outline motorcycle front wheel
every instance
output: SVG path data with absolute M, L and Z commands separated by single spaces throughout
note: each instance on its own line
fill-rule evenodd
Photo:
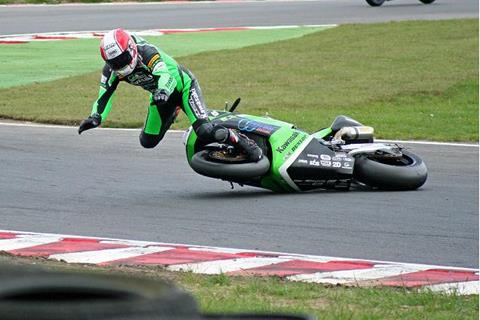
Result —
M 200 151 L 194 154 L 190 162 L 190 165 L 194 171 L 202 175 L 214 178 L 229 180 L 244 180 L 263 176 L 270 170 L 270 162 L 267 157 L 263 156 L 258 162 L 251 162 L 244 158 L 236 156 L 229 157 L 228 155 L 222 155 L 222 150 L 213 150 L 209 149 Z
M 355 161 L 354 172 L 354 179 L 369 186 L 385 190 L 413 190 L 419 188 L 425 183 L 428 174 L 426 165 L 420 157 L 408 151 L 402 150 L 402 156 L 394 159 L 390 158 L 381 158 L 368 155 L 362 155 L 357 157 Z
M 386 1 L 384 0 L 366 0 L 366 2 L 371 6 L 375 6 L 373 7 L 380 6 Z M 424 0 L 427 1 L 429 0 Z

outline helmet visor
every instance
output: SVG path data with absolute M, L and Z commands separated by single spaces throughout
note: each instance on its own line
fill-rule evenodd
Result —
M 123 52 L 123 53 L 116 57 L 112 59 L 107 60 L 106 63 L 114 70 L 119 70 L 124 68 L 129 65 L 132 61 L 132 57 L 129 51 L 127 50 Z

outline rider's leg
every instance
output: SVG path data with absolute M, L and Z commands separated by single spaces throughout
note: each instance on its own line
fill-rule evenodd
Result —
M 201 90 L 198 82 L 190 71 L 183 69 L 183 78 L 184 88 L 182 94 L 183 109 L 192 124 L 192 126 L 199 139 L 205 142 L 227 142 L 233 145 L 239 146 L 241 150 L 246 151 L 252 161 L 258 161 L 262 155 L 262 151 L 253 140 L 251 140 L 243 134 L 237 133 L 220 125 L 213 125 L 208 119 L 208 110 L 205 104 Z
M 189 120 L 192 124 L 201 119 L 208 119 L 208 109 L 205 103 L 202 92 L 197 80 L 189 70 L 182 68 L 183 78 L 182 76 L 184 87 L 182 93 L 182 107 Z
M 151 100 L 151 102 L 148 108 L 148 112 L 144 127 L 140 135 L 140 141 L 141 145 L 145 148 L 152 148 L 156 146 L 163 138 L 166 132 L 169 128 L 175 119 L 176 115 L 176 107 L 175 103 L 168 103 L 159 107 Z

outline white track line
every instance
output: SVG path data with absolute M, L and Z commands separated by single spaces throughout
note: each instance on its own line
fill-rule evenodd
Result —
M 335 284 L 354 284 L 360 281 L 380 279 L 392 276 L 396 276 L 400 275 L 430 269 L 426 266 L 419 266 L 395 265 L 376 265 L 370 269 L 351 270 L 345 271 L 321 272 L 310 274 L 305 274 L 292 276 L 288 277 L 289 280 L 306 282 Z
M 380 140 L 379 138 L 378 142 L 385 142 L 410 144 L 431 145 L 443 146 L 462 147 L 472 147 L 479 148 L 479 144 L 459 143 L 440 142 L 428 141 L 416 141 L 394 140 Z M 26 122 L 0 122 L 0 126 L 30 127 L 39 128 L 67 129 L 69 130 L 78 129 L 78 127 L 61 125 L 53 125 L 41 124 Z M 94 130 L 117 131 L 138 131 L 142 128 L 97 128 Z M 166 132 L 177 134 L 181 133 L 182 135 L 186 130 L 173 130 L 173 129 Z
M 55 254 L 48 257 L 51 259 L 65 261 L 69 263 L 90 263 L 94 264 L 112 261 L 144 255 L 166 251 L 175 249 L 171 247 L 153 246 L 148 247 L 135 247 L 114 249 L 110 249 L 94 251 L 78 252 L 74 253 L 60 254 Z
M 408 144 L 416 144 L 433 145 L 446 146 L 467 147 L 474 147 L 478 148 L 479 144 L 459 143 L 438 142 L 430 141 L 417 141 L 413 140 L 407 141 L 409 140 L 385 140 L 377 139 L 374 141 L 379 142 L 385 142 L 396 143 L 403 144 L 401 143 Z
M 176 31 L 181 32 L 204 32 L 209 31 L 213 32 L 218 31 L 235 31 L 260 30 L 292 29 L 301 28 L 333 28 L 339 26 L 336 24 L 310 24 L 306 25 L 286 25 L 264 26 L 248 26 L 226 27 L 215 27 L 193 28 L 168 28 L 158 29 L 136 30 L 128 30 L 140 36 L 161 36 L 168 32 Z M 37 41 L 32 37 L 39 36 L 49 37 L 56 36 L 72 37 L 78 39 L 88 39 L 97 38 L 93 35 L 103 34 L 110 30 L 97 30 L 95 31 L 69 31 L 36 33 L 16 34 L 12 34 L 0 35 L 0 40 L 34 41 Z M 41 41 L 63 40 L 61 39 L 41 39 Z M 73 39 L 64 39 L 68 41 Z
M 6 239 L 0 240 L 0 251 L 10 251 L 15 250 L 47 244 L 57 242 L 62 239 L 62 236 L 57 235 L 43 234 L 27 234 L 25 235 L 21 235 L 15 238 L 10 239 Z

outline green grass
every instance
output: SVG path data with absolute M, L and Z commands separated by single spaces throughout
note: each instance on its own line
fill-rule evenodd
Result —
M 220 276 L 205 276 L 190 274 L 180 274 L 177 279 L 178 283 L 197 298 L 204 312 L 213 313 L 236 312 L 273 313 L 277 312 L 314 315 L 319 319 L 478 319 L 478 296 L 465 297 L 427 292 L 421 293 L 404 289 L 392 288 L 325 287 L 321 285 L 289 282 L 274 277 L 264 278 L 231 278 L 227 281 L 215 281 Z
M 384 320 L 410 319 L 414 320 L 425 319 L 463 320 L 478 319 L 479 300 L 477 295 L 465 296 L 454 294 L 446 294 L 386 287 L 380 288 L 369 288 L 333 286 L 286 281 L 276 277 L 231 277 L 224 274 L 208 276 L 189 273 L 169 272 L 155 266 L 144 266 L 140 267 L 128 266 L 96 267 L 98 266 L 69 264 L 37 258 L 14 257 L 5 254 L 0 256 L 0 262 L 16 265 L 29 265 L 33 263 L 52 270 L 114 274 L 121 274 L 130 277 L 134 276 L 149 279 L 164 279 L 173 282 L 194 296 L 204 313 L 279 313 L 307 314 L 314 315 L 318 319 L 380 319 Z
M 103 68 L 103 62 L 99 53 L 99 39 L 82 39 L 78 40 L 37 42 L 13 45 L 0 45 L 0 62 L 2 69 L 0 76 L 0 88 L 43 82 L 63 78 L 70 76 L 85 74 Z M 172 34 L 161 36 L 144 37 L 150 42 L 162 48 L 170 54 L 176 57 L 211 51 L 226 49 L 237 49 L 242 47 L 300 37 L 306 34 L 326 29 L 322 27 L 302 27 L 300 28 L 290 28 L 267 30 L 254 30 Z
M 221 108 L 226 100 L 233 101 L 238 95 L 244 99 L 238 111 L 254 114 L 268 114 L 272 117 L 295 123 L 300 127 L 310 131 L 326 126 L 339 114 L 346 114 L 376 128 L 376 136 L 382 138 L 439 140 L 444 141 L 478 141 L 478 19 L 458 20 L 398 22 L 368 25 L 347 25 L 289 40 L 257 45 L 234 50 L 223 50 L 187 56 L 177 59 L 196 73 L 210 108 Z M 90 107 L 96 96 L 99 72 L 60 80 L 0 90 L 0 117 L 54 123 L 76 124 L 90 112 Z M 146 113 L 147 96 L 144 90 L 121 84 L 107 126 L 117 127 L 141 127 Z M 185 128 L 187 124 L 184 118 L 174 127 Z

